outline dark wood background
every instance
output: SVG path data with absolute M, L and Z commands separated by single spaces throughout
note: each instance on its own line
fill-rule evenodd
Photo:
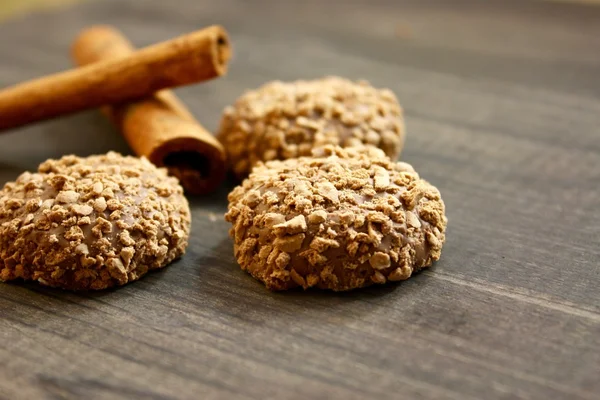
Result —
M 405 109 L 409 134 L 403 158 L 440 189 L 448 207 L 449 230 L 440 263 L 404 283 L 341 294 L 318 292 L 271 293 L 236 266 L 223 215 L 231 182 L 215 195 L 191 200 L 194 222 L 188 254 L 174 265 L 123 288 L 101 293 L 71 294 L 30 284 L 0 284 L 0 398 L 5 399 L 172 399 L 600 399 L 600 7 L 519 1 L 260 1 L 222 0 L 152 1 L 95 1 L 67 9 L 21 17 L 0 25 L 0 87 L 70 67 L 68 48 L 77 31 L 92 23 L 114 24 L 142 46 L 214 23 L 224 24 L 232 36 L 236 54 L 228 77 L 214 82 L 177 91 L 208 128 L 215 129 L 222 109 L 245 90 L 273 79 L 313 78 L 331 74 L 364 79 L 395 90 Z M 128 150 L 116 131 L 94 111 L 0 135 L 0 184 L 50 157 Z

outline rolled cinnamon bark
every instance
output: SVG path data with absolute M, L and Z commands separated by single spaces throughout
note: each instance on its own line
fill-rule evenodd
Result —
M 104 60 L 84 67 L 71 70 L 23 83 L 0 91 L 0 131 L 38 121 L 99 106 L 133 100 L 148 96 L 162 89 L 180 86 L 215 78 L 226 73 L 230 52 L 228 36 L 222 27 L 214 26 L 142 49 L 126 56 Z
M 167 167 L 170 173 L 178 178 L 188 193 L 195 194 L 203 194 L 214 190 L 224 179 L 226 172 L 225 153 L 220 143 L 206 130 L 200 125 L 181 101 L 171 91 L 163 90 L 152 95 L 133 102 L 103 107 L 102 110 L 120 130 L 131 148 L 137 155 L 146 157 L 157 166 Z M 72 57 L 78 65 L 86 65 L 100 62 L 125 58 L 134 51 L 133 45 L 117 30 L 108 26 L 96 26 L 83 31 L 75 41 L 72 47 Z

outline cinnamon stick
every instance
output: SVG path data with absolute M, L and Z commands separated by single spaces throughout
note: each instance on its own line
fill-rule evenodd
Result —
M 203 194 L 214 190 L 224 179 L 226 171 L 225 153 L 220 143 L 206 130 L 199 124 L 187 108 L 171 91 L 164 90 L 134 102 L 105 106 L 102 110 L 120 130 L 131 148 L 137 155 L 146 157 L 156 165 L 167 167 L 172 175 L 177 176 L 188 193 L 195 194 Z M 108 26 L 96 26 L 83 31 L 74 42 L 71 51 L 73 60 L 79 65 L 86 65 L 111 60 L 124 59 L 135 50 L 133 45 L 117 30 Z
M 230 55 L 228 36 L 222 27 L 214 26 L 148 47 L 123 57 L 107 59 L 84 67 L 70 70 L 16 85 L 0 91 L 0 131 L 38 121 L 91 108 L 133 100 L 148 96 L 162 89 L 180 86 L 211 79 L 225 74 Z

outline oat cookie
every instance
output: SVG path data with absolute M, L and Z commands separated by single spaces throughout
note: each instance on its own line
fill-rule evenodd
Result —
M 315 287 L 343 291 L 389 281 L 407 280 L 414 272 L 430 265 L 440 257 L 447 223 L 444 204 L 437 189 L 421 178 L 409 164 L 391 162 L 380 149 L 370 149 L 366 152 L 330 146 L 314 151 L 314 158 L 309 157 L 260 163 L 243 183 L 229 194 L 229 209 L 225 219 L 233 224 L 230 234 L 234 241 L 234 254 L 242 268 L 274 290 Z
M 392 160 L 398 157 L 403 147 L 405 134 L 403 112 L 394 94 L 388 89 L 376 89 L 364 81 L 356 82 L 337 77 L 328 77 L 316 80 L 285 83 L 278 81 L 269 83 L 256 90 L 247 92 L 237 100 L 235 104 L 225 109 L 218 135 L 226 150 L 232 170 L 238 178 L 245 178 L 257 161 L 280 160 L 310 155 L 313 148 L 327 144 L 338 145 L 343 147 L 371 145 L 381 148 Z
M 83 158 L 68 155 L 59 160 L 49 160 L 41 164 L 37 173 L 24 173 L 14 182 L 7 183 L 0 192 L 0 280 L 7 281 L 17 279 L 34 280 L 46 285 L 74 290 L 101 289 L 124 284 L 138 279 L 151 269 L 162 268 L 183 254 L 187 245 L 190 228 L 190 211 L 182 189 L 175 178 L 167 177 L 166 170 L 157 168 L 145 159 L 125 157 L 112 152 L 106 155 Z

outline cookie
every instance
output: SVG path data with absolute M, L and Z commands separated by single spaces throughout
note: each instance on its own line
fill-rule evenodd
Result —
M 33 280 L 45 285 L 72 290 L 103 289 L 135 281 L 152 269 L 162 268 L 183 254 L 187 245 L 190 229 L 190 210 L 177 179 L 167 176 L 166 170 L 157 168 L 147 160 L 110 153 L 106 155 L 83 158 L 67 156 L 59 160 L 49 160 L 41 164 L 37 173 L 24 173 L 14 182 L 8 182 L 0 192 L 0 280 L 7 281 L 18 279 Z
M 444 204 L 437 189 L 419 176 L 409 164 L 392 162 L 380 149 L 361 151 L 330 146 L 315 150 L 313 156 L 258 164 L 247 179 L 229 194 L 229 206 L 225 219 L 232 224 L 230 235 L 234 241 L 234 254 L 241 267 L 272 290 L 313 287 L 342 291 L 383 283 L 408 279 L 415 272 L 429 265 L 440 258 L 447 222 Z
M 281 160 L 310 155 L 313 148 L 329 144 L 345 147 L 371 145 L 380 148 L 392 159 L 398 158 L 404 144 L 405 130 L 402 110 L 394 94 L 388 89 L 376 89 L 364 81 L 356 82 L 337 77 L 328 77 L 316 80 L 285 83 L 278 81 L 269 83 L 256 90 L 247 92 L 236 101 L 234 105 L 226 108 L 221 121 L 218 137 L 225 147 L 232 171 L 240 179 L 245 178 L 257 161 Z

